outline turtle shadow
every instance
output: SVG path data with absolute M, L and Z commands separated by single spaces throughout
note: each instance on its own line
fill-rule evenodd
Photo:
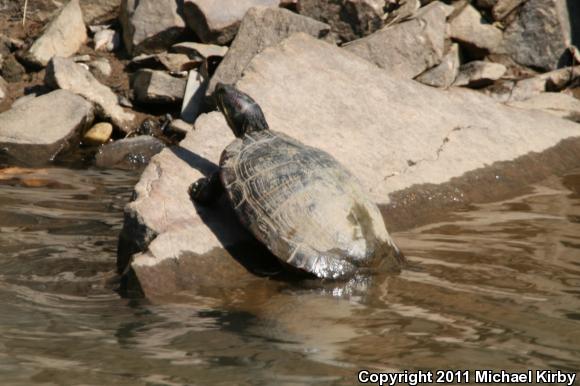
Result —
M 207 206 L 199 204 L 189 197 L 200 218 L 216 237 L 222 246 L 232 258 L 250 272 L 258 276 L 276 277 L 283 274 L 283 268 L 279 260 L 240 223 L 235 212 L 224 193 L 214 204 Z M 206 177 L 219 170 L 219 166 L 213 162 L 183 147 L 175 146 L 170 149 L 175 155 L 189 166 L 199 171 Z

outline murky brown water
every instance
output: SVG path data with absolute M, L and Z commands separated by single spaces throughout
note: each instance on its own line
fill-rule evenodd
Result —
M 0 385 L 142 385 L 226 385 L 355 385 L 358 369 L 545 369 L 580 370 L 580 170 L 536 187 L 533 193 L 510 201 L 479 206 L 453 215 L 450 221 L 395 234 L 397 240 L 416 267 L 397 277 L 377 278 L 371 284 L 355 286 L 351 291 L 308 289 L 262 281 L 219 298 L 187 296 L 165 303 L 120 299 L 107 284 L 115 265 L 117 235 L 121 227 L 123 204 L 128 200 L 137 176 L 120 172 L 84 171 L 54 168 L 30 173 L 20 169 L 0 174 Z

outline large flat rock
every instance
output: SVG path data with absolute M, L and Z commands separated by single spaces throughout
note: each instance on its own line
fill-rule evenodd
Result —
M 267 49 L 253 59 L 237 86 L 252 96 L 262 107 L 271 128 L 283 132 L 332 154 L 357 176 L 377 203 L 395 205 L 391 200 L 394 194 L 421 184 L 443 184 L 477 170 L 506 161 L 512 161 L 533 152 L 544 152 L 566 138 L 580 136 L 580 125 L 537 111 L 524 111 L 497 104 L 490 98 L 470 90 L 442 91 L 411 80 L 400 79 L 353 54 L 304 34 L 297 34 L 277 45 Z M 251 276 L 243 267 L 245 258 L 251 260 L 260 253 L 258 248 L 244 249 L 249 239 L 223 198 L 219 205 L 209 208 L 195 208 L 186 192 L 191 182 L 215 170 L 221 151 L 234 138 L 220 114 L 216 112 L 201 116 L 179 148 L 167 149 L 153 158 L 135 189 L 135 200 L 127 206 L 125 224 L 119 243 L 119 270 L 125 272 L 126 289 L 142 291 L 148 297 L 208 284 L 230 286 Z M 482 179 L 479 187 L 476 180 L 470 184 L 473 189 L 487 189 L 490 182 Z
M 18 105 L 0 115 L 0 156 L 8 156 L 11 161 L 34 166 L 52 161 L 57 155 L 78 141 L 83 131 L 89 128 L 94 118 L 94 108 L 91 103 L 79 96 L 64 90 L 57 90 Z

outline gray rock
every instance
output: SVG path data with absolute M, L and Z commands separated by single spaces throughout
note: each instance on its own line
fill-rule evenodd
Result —
M 473 61 L 462 65 L 459 69 L 459 73 L 453 85 L 456 86 L 465 86 L 473 88 L 478 88 L 487 86 L 493 83 L 494 81 L 499 79 L 506 73 L 507 69 L 504 65 L 498 63 L 494 63 L 482 61 Z
M 352 42 L 342 47 L 343 48 L 375 64 L 395 76 L 403 78 L 413 78 L 429 68 L 440 63 L 444 53 L 445 26 L 447 10 L 443 4 L 436 2 L 421 8 L 411 20 L 384 28 L 367 37 Z
M 212 43 L 222 45 L 231 41 L 236 34 L 241 21 L 248 10 L 253 7 L 258 6 L 279 6 L 279 0 L 225 0 L 221 1 L 209 0 L 184 0 L 184 12 L 186 23 L 197 35 L 204 43 Z
M 380 29 L 384 26 L 384 12 L 380 6 L 387 3 L 383 0 L 339 0 L 300 0 L 298 3 L 298 13 L 326 23 L 331 26 L 332 34 L 336 36 L 339 41 L 346 42 L 354 40 L 368 35 Z
M 68 57 L 76 53 L 79 49 L 87 40 L 87 35 L 82 13 L 78 0 L 70 0 L 50 23 L 41 36 L 34 42 L 26 56 L 26 60 L 37 66 L 45 67 L 54 56 Z
M 557 116 L 561 118 L 568 119 L 576 122 L 580 122 L 580 100 L 568 95 L 560 93 L 543 93 L 523 101 L 516 101 L 508 103 L 511 106 L 526 109 L 540 110 Z
M 118 31 L 111 29 L 105 29 L 95 33 L 93 40 L 94 42 L 94 47 L 96 51 L 102 51 L 111 52 L 115 51 L 119 49 L 121 45 L 121 35 Z
M 4 61 L 3 63 L 2 70 L 0 73 L 5 79 L 7 81 L 11 83 L 18 82 L 22 79 L 23 76 L 26 72 L 25 68 L 20 64 L 12 54 L 7 55 L 9 56 L 4 57 Z
M 331 28 L 325 24 L 303 16 L 295 14 L 285 9 L 277 8 L 254 8 L 247 13 L 243 20 L 238 33 L 228 52 L 216 70 L 210 81 L 207 91 L 208 95 L 212 93 L 217 82 L 232 83 L 237 81 L 250 61 L 254 56 L 268 47 L 276 44 L 292 34 L 298 32 L 304 32 L 316 37 L 324 36 Z
M 126 49 L 133 55 L 143 53 L 160 52 L 167 49 L 178 40 L 185 31 L 185 23 L 182 16 L 181 1 L 173 0 L 122 0 L 120 19 L 123 30 L 123 38 Z
M 103 168 L 111 168 L 129 170 L 140 169 L 147 165 L 153 156 L 161 151 L 165 148 L 165 144 L 156 138 L 146 135 L 127 138 L 104 145 L 101 147 L 95 157 L 95 162 L 98 167 Z
M 47 66 L 46 75 L 46 83 L 55 88 L 65 89 L 82 96 L 93 103 L 97 108 L 97 112 L 100 117 L 105 120 L 111 120 L 113 124 L 122 130 L 128 132 L 134 118 L 133 113 L 125 112 L 118 103 L 118 99 L 115 93 L 108 87 L 100 83 L 87 69 L 68 58 L 54 57 Z
M 208 58 L 213 56 L 220 57 L 225 56 L 228 50 L 228 46 L 223 46 L 211 44 L 205 44 L 193 42 L 183 42 L 175 44 L 171 47 L 170 51 L 175 53 L 184 54 L 193 57 Z
M 186 85 L 186 81 L 180 78 L 176 78 L 162 71 L 146 70 L 139 70 L 135 75 L 133 81 L 133 87 L 136 99 L 140 102 L 144 103 L 165 104 L 173 104 L 180 103 L 184 97 Z
M 8 95 L 8 85 L 6 81 L 0 76 L 0 104 Z
M 94 118 L 94 107 L 83 98 L 68 91 L 62 90 L 58 90 L 32 99 L 0 114 L 0 156 L 8 156 L 9 160 L 33 166 L 43 164 L 51 161 L 69 147 L 78 144 L 80 136 L 91 124 Z
M 512 11 L 522 4 L 528 0 L 499 0 L 494 5 L 491 12 L 494 19 L 500 21 L 507 17 Z
M 192 124 L 203 111 L 206 89 L 207 89 L 208 81 L 202 77 L 203 76 L 193 69 L 189 73 L 181 110 L 181 119 Z
M 416 80 L 424 84 L 435 87 L 446 88 L 451 86 L 459 74 L 460 62 L 459 47 L 457 44 L 453 44 L 446 55 L 442 58 L 441 63 L 425 72 L 417 77 Z
M 515 21 L 508 26 L 504 34 L 504 43 L 505 49 L 519 64 L 543 70 L 553 70 L 557 68 L 561 58 L 571 43 L 571 33 L 570 16 L 568 12 L 566 0 L 528 0 L 521 8 Z
M 395 77 L 371 64 L 338 48 L 304 34 L 297 34 L 256 56 L 249 65 L 238 85 L 261 105 L 270 127 L 330 153 L 351 170 L 378 204 L 412 205 L 414 195 L 408 194 L 399 202 L 395 194 L 414 185 L 428 190 L 428 184 L 443 184 L 470 171 L 481 170 L 499 161 L 510 161 L 533 152 L 542 152 L 558 144 L 562 139 L 577 136 L 580 126 L 537 111 L 522 111 L 500 105 L 480 93 L 456 88 L 444 91 Z M 188 187 L 195 180 L 216 170 L 222 149 L 234 139 L 221 114 L 214 112 L 199 117 L 192 132 L 181 143 L 179 148 L 166 149 L 154 157 L 135 188 L 135 200 L 125 208 L 125 224 L 120 237 L 118 263 L 129 290 L 140 287 L 147 297 L 182 290 L 191 290 L 202 283 L 218 285 L 223 269 L 237 270 L 227 281 L 231 285 L 250 276 L 232 258 L 248 244 L 248 234 L 242 229 L 224 198 L 215 207 L 195 207 L 188 196 Z M 474 177 L 466 185 L 475 190 L 489 190 L 490 179 Z M 452 191 L 447 198 L 469 202 L 460 191 Z M 217 272 L 217 277 L 200 275 L 196 269 L 204 273 Z M 425 194 L 439 203 L 442 196 Z M 414 201 L 419 208 L 424 201 Z M 257 249 L 251 249 L 253 257 Z
M 475 57 L 482 57 L 489 53 L 495 53 L 500 52 L 500 45 L 502 41 L 502 32 L 496 27 L 485 22 L 479 12 L 472 6 L 468 4 L 450 21 L 450 34 L 452 39 L 458 42 L 470 52 Z

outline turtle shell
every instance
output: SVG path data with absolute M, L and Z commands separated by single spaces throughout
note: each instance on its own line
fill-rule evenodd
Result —
M 398 249 L 391 240 L 377 206 L 373 203 L 354 176 L 326 152 L 307 146 L 284 134 L 268 130 L 248 133 L 232 142 L 223 152 L 220 162 L 221 171 L 220 177 L 230 200 L 241 222 L 282 261 L 322 278 L 338 278 L 350 275 L 360 267 L 393 254 L 398 256 Z

